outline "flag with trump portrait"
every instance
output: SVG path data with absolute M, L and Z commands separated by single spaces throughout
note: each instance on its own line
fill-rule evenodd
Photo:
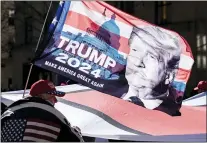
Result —
M 157 26 L 125 13 L 118 9 L 102 1 L 61 1 L 58 8 L 55 16 L 48 30 L 51 36 L 47 39 L 48 43 L 44 49 L 35 60 L 34 64 L 40 67 L 51 71 L 71 79 L 93 89 L 122 99 L 147 108 L 161 110 L 167 113 L 173 114 L 178 111 L 181 105 L 187 81 L 188 81 L 194 61 L 190 47 L 185 39 L 177 33 Z

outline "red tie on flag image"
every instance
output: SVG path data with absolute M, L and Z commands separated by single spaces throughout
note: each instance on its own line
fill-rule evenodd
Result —
M 55 124 L 56 123 L 41 120 L 37 119 L 27 119 L 29 120 L 23 119 L 16 119 L 12 120 L 13 119 L 9 120 L 5 123 L 6 125 L 2 128 L 3 132 L 2 134 L 1 132 L 2 141 L 7 142 L 17 142 L 21 141 L 26 142 L 45 142 L 52 141 L 54 142 L 57 138 L 60 131 L 60 126 Z
M 67 1 L 60 4 L 53 22 L 51 24 L 49 32 L 54 31 L 44 50 L 36 60 L 34 64 L 37 66 L 64 76 L 81 84 L 104 93 L 120 98 L 145 107 L 149 109 L 156 109 L 161 110 L 172 115 L 177 114 L 181 106 L 184 93 L 194 61 L 190 47 L 184 38 L 177 33 L 154 25 L 125 13 L 106 3 L 101 1 Z

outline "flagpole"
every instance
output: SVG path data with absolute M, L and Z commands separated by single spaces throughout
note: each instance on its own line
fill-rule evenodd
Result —
M 51 1 L 46 15 L 41 31 L 36 47 L 35 52 L 36 52 L 39 46 L 39 45 L 43 32 L 47 19 L 52 5 L 52 1 Z M 27 79 L 24 90 L 23 97 L 24 99 L 25 92 L 27 88 L 29 80 L 33 66 L 33 63 L 31 63 L 30 69 L 28 74 Z

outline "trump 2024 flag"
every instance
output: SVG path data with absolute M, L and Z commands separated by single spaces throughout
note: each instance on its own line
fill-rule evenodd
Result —
M 91 88 L 99 91 L 128 101 L 150 109 L 156 109 L 161 110 L 167 113 L 174 114 L 179 110 L 187 82 L 189 78 L 192 66 L 194 62 L 190 47 L 186 41 L 178 34 L 172 31 L 167 30 L 127 14 L 101 1 L 68 1 L 61 2 L 49 30 L 52 36 L 43 52 L 41 54 L 38 60 L 35 61 L 35 65 L 59 74 L 71 79 Z

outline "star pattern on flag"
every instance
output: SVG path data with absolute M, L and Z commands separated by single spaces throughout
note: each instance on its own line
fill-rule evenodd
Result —
M 13 119 L 6 121 L 3 126 L 2 128 L 1 137 L 1 141 L 4 142 L 13 142 L 22 141 L 23 137 L 26 124 L 26 119 Z
M 59 134 L 60 130 L 60 125 L 59 125 L 54 122 L 50 122 L 38 119 L 11 119 L 6 121 L 5 121 L 1 129 L 1 141 L 4 142 L 20 142 L 25 141 L 29 142 L 34 141 L 39 141 L 43 142 L 48 141 L 55 141 L 57 138 Z
M 63 5 L 64 1 L 60 1 L 59 4 L 61 7 Z
M 54 25 L 58 22 L 57 17 L 55 17 L 52 22 L 53 25 L 54 23 Z
M 50 25 L 49 29 L 48 33 L 49 32 L 53 31 L 57 24 L 58 24 L 61 14 L 61 13 L 63 9 L 65 1 L 64 3 L 64 1 L 60 1 L 59 4 L 59 6 L 55 15 L 55 16 L 52 21 Z

